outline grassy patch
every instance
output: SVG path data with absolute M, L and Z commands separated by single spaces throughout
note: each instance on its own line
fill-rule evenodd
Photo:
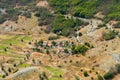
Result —
M 0 41 L 1 44 L 4 44 L 9 45 L 10 43 L 15 44 L 21 43 L 20 42 L 21 38 L 22 39 L 26 41 L 28 41 L 32 39 L 28 36 L 23 36 L 17 35 L 9 39 L 4 39 Z
M 0 53 L 4 54 L 5 52 L 6 54 L 5 49 L 7 47 L 9 47 L 10 44 L 17 46 L 19 45 L 20 46 L 24 46 L 27 42 L 31 40 L 32 38 L 28 36 L 16 35 L 11 37 L 10 38 L 8 34 L 6 37 L 5 35 L 3 39 L 1 36 L 0 47 Z M 22 39 L 24 42 L 21 42 Z M 8 39 L 7 37 L 8 35 Z M 10 49 L 6 49 L 8 50 Z
M 58 78 L 53 77 L 53 78 L 48 79 L 51 80 L 62 80 L 64 79 Z
M 2 74 L 0 74 L 0 78 L 2 78 Z
M 17 67 L 21 68 L 30 67 L 30 64 L 24 63 L 22 64 L 21 64 Z
M 63 75 L 64 73 L 60 68 L 50 67 L 51 66 L 46 66 L 47 70 L 51 72 L 53 77 L 48 80 L 62 80 L 64 79 L 60 78 L 60 75 Z

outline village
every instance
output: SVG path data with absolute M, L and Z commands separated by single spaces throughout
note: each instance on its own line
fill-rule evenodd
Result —
M 0 80 L 119 80 L 120 78 L 120 25 L 119 16 L 115 16 L 120 14 L 119 13 L 115 15 L 107 13 L 111 10 L 117 9 L 119 12 L 119 7 L 114 6 L 114 9 L 104 9 L 107 7 L 112 8 L 108 5 L 115 1 L 110 0 L 108 1 L 103 0 L 103 3 L 100 3 L 99 0 L 92 0 L 94 1 L 87 0 L 83 1 L 79 0 L 69 0 L 70 2 L 58 0 L 19 0 L 21 1 L 13 0 L 9 1 L 5 0 L 1 0 L 0 3 L 2 7 L 0 7 Z M 94 12 L 98 5 L 101 9 Z M 103 8 L 100 7 L 99 4 L 102 4 Z M 112 19 L 113 18 L 114 15 L 116 19 Z M 119 0 L 114 0 L 118 2 Z M 84 6 L 86 4 L 89 6 Z M 120 4 L 116 3 L 114 4 Z

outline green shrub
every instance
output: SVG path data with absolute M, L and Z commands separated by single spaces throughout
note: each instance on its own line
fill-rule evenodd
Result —
M 118 33 L 119 32 L 117 32 L 113 30 L 114 31 L 110 31 L 107 33 L 103 34 L 103 38 L 106 40 L 110 40 L 115 38 Z
M 32 16 L 31 12 L 25 11 L 27 12 L 23 12 L 21 15 L 27 17 L 27 18 L 31 18 L 31 14 Z
M 33 51 L 42 52 L 40 53 L 44 52 L 42 50 L 37 48 L 33 48 Z
M 81 79 L 77 76 L 75 76 L 75 80 L 79 80 Z
M 86 77 L 90 76 L 89 75 L 86 70 L 84 73 L 85 78 Z
M 37 43 L 39 46 L 43 46 L 43 40 L 41 40 Z
M 85 42 L 85 45 L 89 47 L 89 48 L 93 48 L 95 47 L 91 44 L 87 42 Z
M 0 24 L 1 24 L 7 20 L 5 17 L 5 15 L 0 15 Z
M 120 64 L 117 64 L 116 67 L 118 73 L 120 73 Z
M 106 22 L 110 21 L 111 20 L 115 20 L 119 21 L 120 19 L 120 12 L 116 12 L 118 13 L 114 13 L 108 14 L 105 18 Z
M 64 51 L 65 53 L 69 53 L 68 49 L 64 49 Z
M 120 28 L 120 22 L 119 22 L 113 26 L 116 28 Z
M 54 41 L 52 41 L 52 45 L 55 46 L 56 46 L 56 42 Z
M 79 32 L 79 36 L 82 36 L 82 34 L 83 33 Z
M 55 40 L 61 38 L 58 36 L 51 36 L 47 39 L 51 40 Z
M 96 80 L 104 80 L 102 76 L 101 75 L 97 75 L 97 77 L 98 79 Z
M 79 54 L 79 53 L 83 55 L 85 54 L 85 52 L 89 49 L 85 46 L 83 45 L 79 45 L 77 46 L 73 46 L 72 49 L 72 53 L 75 54 Z
M 49 54 L 50 54 L 50 52 L 47 48 L 46 50 L 46 53 Z
M 108 72 L 104 74 L 104 76 L 105 80 L 112 79 L 114 77 L 114 73 L 110 72 Z

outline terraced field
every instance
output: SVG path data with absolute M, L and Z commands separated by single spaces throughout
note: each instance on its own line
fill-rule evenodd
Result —
M 64 75 L 64 73 L 63 70 L 57 67 L 50 67 L 50 66 L 47 66 L 45 67 L 48 70 L 48 72 L 50 72 L 52 75 L 51 78 L 49 78 L 49 80 L 64 80 L 61 78 L 63 74 Z M 61 77 L 60 77 L 61 76 Z
M 11 80 L 113 80 L 119 80 L 120 78 L 120 38 L 120 30 L 119 26 L 120 22 L 120 5 L 119 7 L 120 1 L 118 0 L 61 0 L 5 0 L 0 0 L 0 79 Z M 109 79 L 106 79 L 106 74 Z
M 0 38 L 1 40 L 0 40 L 0 53 L 4 54 L 5 53 L 11 52 L 12 50 L 11 48 L 12 48 L 12 46 L 21 46 L 21 47 L 26 45 L 28 41 L 30 41 L 32 38 L 28 36 L 24 36 L 24 35 L 16 35 L 14 36 L 14 35 L 0 35 Z M 5 49 L 7 49 L 5 50 Z M 6 50 L 8 50 L 6 51 Z M 14 51 L 14 50 L 13 50 Z

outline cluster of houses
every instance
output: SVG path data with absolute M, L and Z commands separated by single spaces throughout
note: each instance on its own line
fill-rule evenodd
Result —
M 43 50 L 41 51 L 45 53 L 47 49 L 48 50 L 51 51 L 49 52 L 55 51 L 56 54 L 63 53 L 68 54 L 72 54 L 72 52 L 71 48 L 74 44 L 74 42 L 68 41 L 43 41 L 39 42 L 37 44 L 35 43 L 33 47 L 34 48 L 38 48 L 36 49 Z

